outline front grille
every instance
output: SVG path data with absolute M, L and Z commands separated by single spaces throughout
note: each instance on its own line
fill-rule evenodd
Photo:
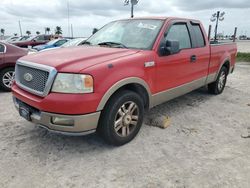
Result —
M 17 69 L 18 73 L 16 79 L 24 86 L 36 91 L 40 92 L 44 92 L 47 81 L 49 76 L 49 72 L 33 68 L 24 66 L 22 65 L 17 65 Z M 25 78 L 25 74 L 26 74 L 29 73 L 34 78 L 30 81 L 26 81 Z
M 15 74 L 15 80 L 18 86 L 27 91 L 40 96 L 46 96 L 50 90 L 51 86 L 56 75 L 56 70 L 52 67 L 47 66 L 29 62 L 26 62 L 18 61 L 16 65 Z

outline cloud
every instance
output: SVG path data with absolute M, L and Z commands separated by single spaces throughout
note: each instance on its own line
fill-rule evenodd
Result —
M 185 0 L 175 0 L 173 3 L 173 5 L 177 7 L 181 10 L 188 11 L 194 11 L 211 9 L 218 8 L 225 8 L 223 9 L 230 8 L 237 8 L 241 9 L 250 8 L 250 1 L 248 0 L 209 0 L 202 1 L 200 0 L 193 0 L 192 2 Z
M 108 22 L 118 19 L 130 17 L 130 6 L 123 6 L 123 0 L 52 0 L 0 0 L 0 27 L 5 29 L 8 35 L 19 32 L 18 24 L 18 20 L 21 20 L 23 31 L 29 30 L 33 33 L 39 31 L 43 33 L 45 27 L 50 27 L 52 32 L 57 25 L 62 27 L 64 35 L 68 35 L 68 15 L 67 2 L 69 1 L 70 19 L 70 24 L 73 24 L 74 32 L 76 36 L 87 36 L 91 34 L 92 28 L 96 27 L 99 28 Z M 219 31 L 231 32 L 232 28 L 236 25 L 239 27 L 239 31 L 244 30 L 250 30 L 250 24 L 246 19 L 242 19 L 242 17 L 250 17 L 250 1 L 242 0 L 205 0 L 207 1 L 193 0 L 192 2 L 185 0 L 140 0 L 138 5 L 135 6 L 135 16 L 173 16 L 194 18 L 202 21 L 206 28 L 209 24 L 210 15 L 218 10 L 226 11 L 225 21 L 220 23 Z

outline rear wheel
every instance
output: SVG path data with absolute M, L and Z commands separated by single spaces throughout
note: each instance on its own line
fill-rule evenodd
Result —
M 15 74 L 14 69 L 14 67 L 8 67 L 10 68 L 6 68 L 0 71 L 0 88 L 4 90 L 5 91 L 11 91 L 11 87 L 14 81 Z
M 227 79 L 227 76 L 228 72 L 226 67 L 224 66 L 223 66 L 220 71 L 218 77 L 215 82 L 212 83 L 208 85 L 208 89 L 210 93 L 215 94 L 221 94 L 223 91 L 225 87 Z
M 103 138 L 110 144 L 119 146 L 125 144 L 129 142 L 136 136 L 140 129 L 142 124 L 143 119 L 144 109 L 143 101 L 140 96 L 136 93 L 128 90 L 124 90 L 117 93 L 111 98 L 106 106 L 103 111 L 101 117 L 98 128 L 98 131 Z

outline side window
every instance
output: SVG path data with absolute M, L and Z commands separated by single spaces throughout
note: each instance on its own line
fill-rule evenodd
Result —
M 44 40 L 50 40 L 51 36 L 49 35 L 45 35 L 44 38 Z
M 168 32 L 166 37 L 166 41 L 169 40 L 175 40 L 179 41 L 180 46 L 180 50 L 181 49 L 191 48 L 191 42 L 187 26 L 186 24 L 175 24 L 173 25 L 172 25 Z
M 192 25 L 193 30 L 194 34 L 196 37 L 196 45 L 194 47 L 198 48 L 203 47 L 205 46 L 205 42 L 203 34 L 201 30 L 200 25 L 196 24 L 194 25 Z
M 6 50 L 5 49 L 4 45 L 0 44 L 0 53 L 2 53 Z
M 68 41 L 66 40 L 60 40 L 54 44 L 56 45 L 54 46 L 60 46 L 66 42 Z
M 44 41 L 44 36 L 42 35 L 38 36 L 36 38 L 37 41 Z

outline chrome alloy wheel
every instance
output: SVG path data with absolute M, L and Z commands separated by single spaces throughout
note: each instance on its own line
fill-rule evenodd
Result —
M 5 73 L 2 78 L 2 81 L 5 87 L 6 86 L 7 88 L 11 88 L 11 87 L 14 81 L 15 76 L 15 72 L 13 71 L 9 71 Z
M 116 133 L 121 137 L 126 137 L 130 135 L 135 129 L 138 123 L 139 115 L 139 109 L 135 102 L 130 101 L 125 103 L 119 108 L 119 109 L 115 117 L 114 124 L 114 128 Z
M 223 71 L 220 76 L 219 78 L 218 87 L 219 91 L 221 91 L 225 85 L 226 81 L 226 73 Z

